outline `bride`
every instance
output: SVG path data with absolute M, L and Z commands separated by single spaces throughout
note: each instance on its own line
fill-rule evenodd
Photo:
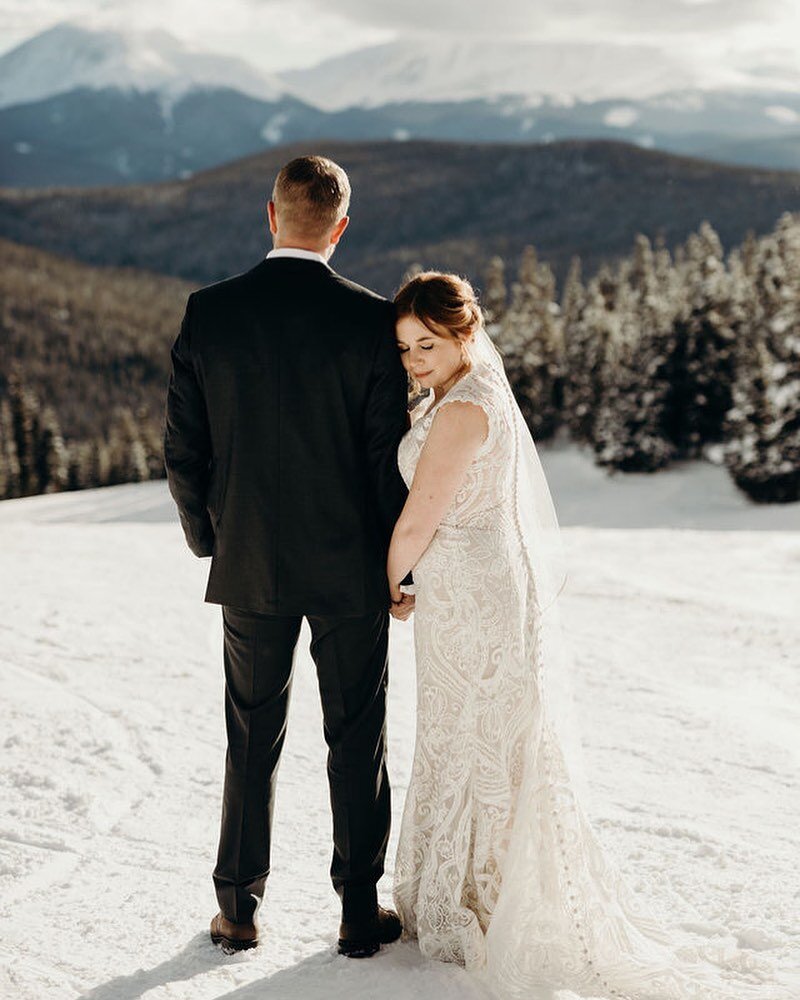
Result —
M 397 293 L 397 343 L 410 378 L 433 393 L 412 414 L 413 424 L 400 443 L 398 462 L 410 494 L 392 536 L 387 568 L 396 617 L 406 617 L 414 603 L 417 676 L 417 740 L 396 859 L 394 899 L 407 936 L 416 937 L 425 956 L 460 964 L 481 976 L 499 997 L 543 1000 L 567 989 L 580 996 L 640 1000 L 777 1000 L 774 982 L 766 991 L 744 981 L 727 979 L 712 963 L 690 963 L 670 948 L 669 937 L 638 901 L 603 852 L 583 812 L 577 790 L 579 751 L 570 731 L 556 599 L 565 581 L 557 521 L 536 449 L 512 393 L 500 357 L 483 328 L 480 308 L 469 282 L 453 275 L 430 272 L 416 275 Z M 412 569 L 416 593 L 413 599 L 401 594 L 400 583 Z

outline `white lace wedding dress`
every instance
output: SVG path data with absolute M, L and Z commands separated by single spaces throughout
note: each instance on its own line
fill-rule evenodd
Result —
M 497 997 L 541 1000 L 562 989 L 581 996 L 637 1000 L 778 1000 L 776 985 L 760 988 L 703 963 L 689 965 L 669 947 L 669 938 L 642 907 L 602 850 L 581 809 L 547 705 L 548 636 L 531 587 L 515 506 L 513 403 L 503 371 L 482 363 L 466 375 L 438 402 L 421 410 L 399 448 L 399 468 L 409 486 L 435 412 L 455 399 L 480 405 L 488 416 L 488 435 L 434 538 L 414 569 L 416 600 L 414 628 L 417 668 L 417 740 L 396 859 L 394 899 L 407 936 L 416 937 L 425 956 L 461 964 L 483 977 Z

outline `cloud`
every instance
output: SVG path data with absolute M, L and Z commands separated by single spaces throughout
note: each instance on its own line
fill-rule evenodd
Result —
M 585 37 L 592 33 L 641 36 L 723 33 L 733 27 L 778 21 L 792 6 L 794 0 L 606 0 L 601 4 L 588 0 L 561 0 L 557 5 L 550 0 L 461 0 L 405 0 L 401 3 L 377 3 L 373 0 L 336 0 L 336 12 L 347 16 L 358 26 L 388 29 L 399 33 L 457 35 L 523 36 L 536 38 L 537 34 Z M 275 0 L 250 0 L 256 4 L 271 3 Z
M 256 3 L 251 0 L 226 0 L 223 15 L 221 6 L 208 0 L 0 0 L 0 53 L 61 21 L 70 20 L 91 28 L 132 29 L 160 28 L 176 36 L 197 50 L 210 51 L 244 57 L 265 71 L 272 71 L 310 65 L 330 56 L 386 40 L 393 34 L 369 25 L 359 26 L 347 15 L 341 15 L 334 5 L 318 0 L 272 0 Z
M 800 0 L 602 0 L 490 0 L 402 0 L 396 4 L 381 0 L 228 0 L 223 7 L 210 0 L 0 0 L 0 52 L 64 19 L 107 18 L 110 25 L 134 28 L 162 27 L 195 48 L 242 56 L 267 72 L 311 65 L 328 57 L 395 38 L 422 35 L 440 38 L 517 39 L 548 41 L 642 43 L 673 51 L 712 63 L 734 63 L 740 55 L 791 46 L 778 61 L 787 67 L 798 63 L 800 41 Z

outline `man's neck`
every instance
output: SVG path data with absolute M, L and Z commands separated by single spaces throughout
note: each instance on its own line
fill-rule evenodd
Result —
M 319 262 L 329 267 L 328 258 L 315 251 L 294 247 L 286 247 L 274 248 L 266 255 L 267 259 L 274 258 L 297 258 Z
M 327 258 L 329 246 L 320 247 L 319 245 L 312 245 L 302 241 L 282 241 L 276 240 L 273 244 L 273 249 L 277 250 L 279 249 L 284 250 L 291 249 L 304 250 L 310 252 L 315 253 Z

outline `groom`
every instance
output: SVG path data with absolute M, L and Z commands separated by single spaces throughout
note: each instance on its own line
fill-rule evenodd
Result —
M 385 567 L 388 540 L 407 494 L 396 464 L 397 445 L 406 428 L 407 381 L 395 341 L 393 304 L 336 274 L 327 263 L 348 225 L 350 186 L 345 170 L 326 158 L 309 156 L 292 160 L 278 173 L 268 211 L 274 249 L 251 270 L 191 293 L 174 347 L 166 410 L 165 459 L 168 481 L 189 547 L 197 557 L 212 556 L 205 601 L 222 604 L 227 748 L 219 850 L 213 878 L 220 910 L 211 923 L 211 939 L 229 952 L 258 944 L 257 914 L 269 872 L 272 815 L 277 769 L 285 734 L 294 652 L 303 617 L 309 622 L 323 711 L 333 823 L 332 882 L 342 902 L 339 952 L 364 958 L 401 934 L 398 916 L 378 906 L 376 884 L 383 872 L 390 820 L 390 789 L 384 760 L 389 596 Z

